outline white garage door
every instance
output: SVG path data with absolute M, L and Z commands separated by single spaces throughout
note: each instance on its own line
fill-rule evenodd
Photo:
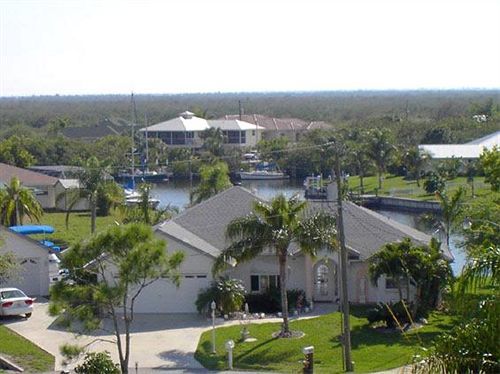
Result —
M 182 275 L 181 282 L 178 288 L 170 282 L 162 279 L 155 282 L 144 289 L 135 304 L 135 311 L 138 313 L 196 313 L 195 301 L 200 290 L 208 287 L 210 283 L 207 274 L 196 274 L 192 275 Z
M 40 295 L 40 269 L 42 260 L 39 258 L 26 258 L 21 260 L 20 264 L 22 269 L 19 279 L 14 280 L 12 286 L 20 289 L 28 295 Z

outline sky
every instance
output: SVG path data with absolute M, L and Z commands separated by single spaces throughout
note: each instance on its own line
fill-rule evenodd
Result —
M 346 90 L 500 88 L 500 0 L 287 0 L 163 0 L 121 1 L 103 0 L 0 0 L 0 96 L 62 95 L 150 93 L 244 92 Z

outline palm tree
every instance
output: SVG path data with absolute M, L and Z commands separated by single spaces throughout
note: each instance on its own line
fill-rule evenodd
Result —
M 32 190 L 27 188 L 23 187 L 20 181 L 17 177 L 13 177 L 8 185 L 1 189 L 0 190 L 0 221 L 4 226 L 22 225 L 23 223 L 24 216 L 28 216 L 32 221 L 38 221 L 43 214 L 43 210 L 40 204 L 36 198 Z
M 462 204 L 465 193 L 465 189 L 461 186 L 450 197 L 446 191 L 436 191 L 435 195 L 440 205 L 441 209 L 441 218 L 439 219 L 438 226 L 444 233 L 447 246 L 449 247 L 450 241 L 450 236 L 463 210 L 463 206 Z
M 220 128 L 210 128 L 200 133 L 200 137 L 205 140 L 202 148 L 208 151 L 217 158 L 223 155 L 224 151 L 223 147 L 225 138 L 223 133 Z
M 226 162 L 220 161 L 213 164 L 205 165 L 200 168 L 200 173 L 201 181 L 197 188 L 193 190 L 190 196 L 191 204 L 197 204 L 204 200 L 205 200 L 230 187 L 231 183 L 228 175 L 229 171 Z
M 418 148 L 414 147 L 408 150 L 404 155 L 403 161 L 408 173 L 412 175 L 415 179 L 419 188 L 420 186 L 420 180 L 423 172 L 430 160 L 430 155 L 424 151 L 420 151 Z
M 370 277 L 373 283 L 377 284 L 378 279 L 383 275 L 392 278 L 397 285 L 400 300 L 403 300 L 402 286 L 401 282 L 404 278 L 409 279 L 409 270 L 404 261 L 405 254 L 411 246 L 411 241 L 406 237 L 402 242 L 396 243 L 387 243 L 377 252 L 370 258 L 369 271 Z M 407 289 L 407 297 L 409 300 L 409 289 Z
M 332 248 L 336 233 L 335 226 L 335 221 L 333 217 L 323 213 L 319 213 L 304 219 L 304 210 L 307 202 L 300 201 L 296 195 L 288 199 L 283 195 L 278 195 L 269 204 L 258 201 L 254 203 L 252 214 L 233 220 L 226 229 L 226 237 L 231 243 L 215 261 L 213 270 L 216 274 L 225 268 L 229 262 L 238 263 L 248 261 L 258 256 L 268 249 L 272 249 L 278 258 L 279 268 L 281 301 L 283 321 L 282 337 L 290 337 L 288 318 L 287 283 L 287 261 L 291 243 L 297 243 L 304 253 L 314 256 L 317 250 L 325 246 Z
M 58 200 L 64 197 L 64 194 L 69 195 L 69 201 L 68 210 L 66 216 L 66 226 L 68 226 L 70 213 L 81 199 L 88 199 L 91 216 L 91 233 L 95 233 L 98 199 L 99 195 L 104 196 L 113 195 L 110 201 L 114 204 L 119 202 L 123 202 L 123 196 L 118 194 L 118 190 L 115 183 L 106 179 L 107 172 L 106 169 L 96 157 L 91 157 L 85 161 L 83 168 L 78 174 L 79 184 L 79 188 L 74 188 L 69 190 L 58 196 Z
M 388 163 L 395 149 L 394 145 L 391 142 L 391 132 L 387 129 L 375 129 L 367 133 L 366 145 L 366 149 L 368 156 L 372 158 L 376 165 L 378 172 L 378 188 L 381 189 L 382 187 L 382 176 L 386 169 Z
M 348 158 L 350 162 L 359 176 L 360 186 L 359 186 L 361 194 L 365 193 L 364 192 L 364 178 L 372 165 L 372 160 L 369 159 L 365 147 L 361 144 L 356 143 L 352 143 L 349 147 L 348 154 Z

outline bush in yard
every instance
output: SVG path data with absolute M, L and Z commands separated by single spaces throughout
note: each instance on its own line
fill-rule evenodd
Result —
M 424 190 L 429 194 L 435 193 L 437 191 L 443 191 L 445 187 L 445 181 L 439 174 L 432 172 L 427 175 L 425 182 L 424 180 Z
M 85 357 L 85 361 L 80 365 L 75 368 L 75 372 L 79 374 L 119 374 L 120 372 L 118 365 L 114 363 L 110 357 L 109 352 L 105 351 L 106 352 L 93 352 L 87 353 Z
M 368 310 L 367 316 L 368 322 L 372 324 L 376 322 L 385 322 L 387 328 L 394 328 L 399 326 L 394 319 L 394 315 L 399 322 L 400 325 L 402 326 L 407 323 L 411 322 L 403 304 L 400 300 L 399 302 L 395 303 L 388 303 L 386 307 L 386 304 L 382 303 L 377 304 L 377 306 L 372 309 Z M 413 305 L 414 304 L 410 303 L 405 305 L 409 313 L 413 309 Z M 392 312 L 389 311 L 388 306 Z
M 247 294 L 244 300 L 248 303 L 250 312 L 255 313 L 275 313 L 281 311 L 280 292 L 279 288 L 274 287 L 270 287 L 266 292 L 257 294 Z M 300 289 L 292 289 L 287 291 L 288 307 L 289 311 L 298 310 L 308 306 L 305 295 L 305 291 Z
M 241 281 L 237 279 L 221 278 L 219 280 L 213 281 L 210 287 L 203 290 L 199 293 L 195 304 L 199 313 L 210 311 L 210 305 L 212 301 L 216 301 L 217 309 L 223 314 L 231 314 L 241 309 L 245 298 L 245 289 Z

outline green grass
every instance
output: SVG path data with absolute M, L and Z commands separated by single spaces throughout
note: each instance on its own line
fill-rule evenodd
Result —
M 53 371 L 55 362 L 54 357 L 48 353 L 24 338 L 13 332 L 4 326 L 0 325 L 0 353 L 9 359 L 22 367 L 29 372 L 42 372 Z
M 90 213 L 86 212 L 82 213 L 73 213 L 70 215 L 68 228 L 66 228 L 65 219 L 67 213 L 47 213 L 46 211 L 40 220 L 40 224 L 49 225 L 53 226 L 56 230 L 54 234 L 47 235 L 47 239 L 57 243 L 65 243 L 69 245 L 75 244 L 89 238 L 91 236 L 90 229 Z M 120 222 L 120 219 L 112 215 L 105 217 L 97 217 L 96 226 L 96 232 L 102 231 L 111 226 L 115 225 L 115 221 Z M 32 235 L 33 238 L 43 239 L 43 235 Z
M 274 339 L 270 336 L 281 327 L 279 323 L 256 324 L 249 326 L 251 336 L 257 338 L 257 342 L 247 343 L 241 342 L 240 337 L 241 326 L 216 328 L 216 355 L 211 355 L 211 330 L 202 334 L 194 357 L 207 368 L 220 370 L 227 369 L 227 361 L 223 344 L 230 339 L 236 342 L 234 353 L 234 368 L 246 370 L 261 370 L 283 372 L 299 372 L 302 367 L 301 360 L 303 360 L 302 348 L 311 345 L 315 346 L 314 363 L 316 373 L 342 373 L 342 352 L 339 340 L 341 319 L 339 312 L 316 318 L 291 322 L 291 329 L 304 332 L 306 336 L 296 339 Z M 397 333 L 382 333 L 369 326 L 362 312 L 351 316 L 352 355 L 355 362 L 356 372 L 366 372 L 379 371 L 399 367 L 411 362 L 415 354 L 423 355 L 422 346 L 427 347 L 441 332 L 450 330 L 454 323 L 452 317 L 439 313 L 431 314 L 428 325 L 404 335 Z
M 420 181 L 420 188 L 417 184 L 415 180 L 405 180 L 403 177 L 386 174 L 382 184 L 383 188 L 377 192 L 381 196 L 386 196 L 403 197 L 424 200 L 435 200 L 434 194 L 427 194 L 423 188 L 424 179 Z M 467 197 L 471 198 L 471 190 L 470 186 L 466 181 L 466 177 L 459 177 L 446 182 L 447 190 L 451 192 L 456 190 L 460 186 L 464 186 L 467 190 Z M 484 182 L 484 177 L 478 177 L 474 179 L 475 191 L 475 195 L 480 196 L 491 193 L 490 186 Z M 375 176 L 364 177 L 364 188 L 365 194 L 375 194 L 378 187 L 378 178 L 375 174 Z M 349 189 L 359 193 L 359 176 L 351 176 L 348 180 Z

